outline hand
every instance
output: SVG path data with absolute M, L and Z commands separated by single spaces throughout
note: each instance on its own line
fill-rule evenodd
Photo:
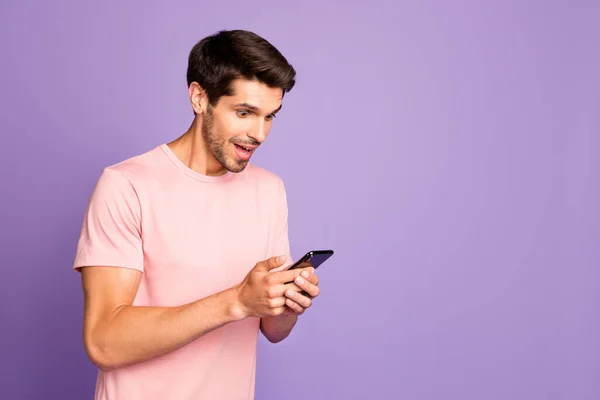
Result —
M 272 272 L 272 270 L 281 266 L 285 261 L 285 256 L 273 257 L 267 260 L 257 263 L 240 284 L 235 287 L 238 303 L 242 310 L 242 314 L 246 317 L 250 316 L 255 317 L 260 317 L 275 316 L 283 314 L 287 309 L 286 304 L 287 298 L 285 294 L 288 290 L 299 291 L 301 287 L 294 284 L 295 280 L 301 273 L 306 272 L 308 273 L 309 267 L 292 270 L 287 270 Z
M 319 280 L 318 276 L 314 273 L 314 268 L 310 267 L 301 272 L 301 275 L 295 278 L 294 282 L 294 286 L 285 291 L 287 311 L 283 314 L 290 315 L 300 315 L 312 305 L 312 300 L 320 294 L 320 289 L 318 286 Z

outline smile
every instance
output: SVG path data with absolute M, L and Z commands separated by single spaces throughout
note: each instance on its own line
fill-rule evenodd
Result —
M 250 159 L 251 156 L 256 147 L 250 146 L 243 146 L 235 144 L 234 144 L 236 151 L 237 154 L 239 158 L 245 161 Z

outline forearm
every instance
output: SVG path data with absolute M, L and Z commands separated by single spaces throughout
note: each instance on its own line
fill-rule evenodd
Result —
M 285 339 L 289 335 L 296 323 L 298 317 L 294 315 L 277 316 L 265 317 L 261 318 L 260 329 L 264 336 L 272 343 L 277 343 Z
M 177 307 L 122 306 L 95 328 L 89 330 L 86 346 L 91 359 L 102 369 L 108 370 L 152 359 L 169 353 L 226 324 L 243 318 L 241 310 L 238 306 L 235 289 L 230 289 L 188 304 Z

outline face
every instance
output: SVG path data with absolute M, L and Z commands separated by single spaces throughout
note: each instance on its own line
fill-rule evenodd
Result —
M 276 114 L 281 107 L 282 97 L 282 90 L 278 88 L 271 88 L 257 81 L 237 80 L 232 83 L 234 91 L 232 96 L 223 96 L 214 108 L 209 106 L 204 116 L 202 126 L 202 133 L 204 140 L 218 163 L 227 170 L 234 173 L 243 171 L 258 146 L 266 140 Z

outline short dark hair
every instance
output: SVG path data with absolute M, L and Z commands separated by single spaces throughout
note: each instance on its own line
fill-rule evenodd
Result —
M 292 89 L 295 83 L 296 72 L 292 66 L 280 52 L 269 42 L 255 33 L 244 30 L 222 30 L 214 34 L 206 37 L 196 43 L 190 52 L 188 61 L 187 78 L 188 88 L 192 82 L 196 82 L 205 90 L 210 104 L 214 106 L 223 95 L 233 95 L 232 80 L 243 78 L 250 80 L 257 80 L 273 88 L 281 88 L 284 95 Z

